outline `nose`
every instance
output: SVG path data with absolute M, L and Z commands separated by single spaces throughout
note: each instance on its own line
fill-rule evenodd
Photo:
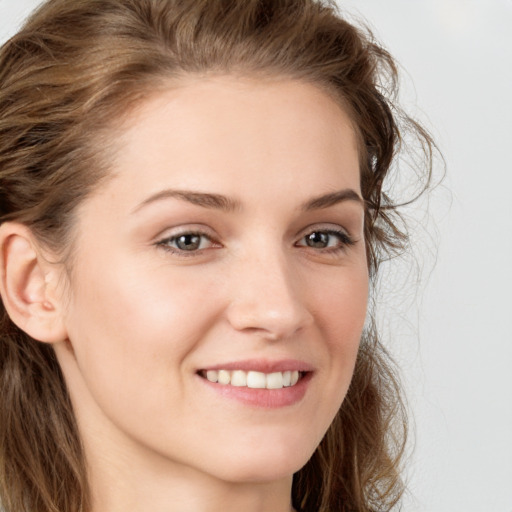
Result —
M 281 340 L 289 338 L 299 331 L 313 323 L 313 316 L 305 301 L 307 293 L 304 283 L 294 271 L 293 266 L 280 254 L 272 254 L 268 253 L 246 258 L 232 270 L 230 288 L 232 294 L 227 311 L 228 320 L 232 327 L 239 331 L 256 334 L 263 338 L 270 340 Z

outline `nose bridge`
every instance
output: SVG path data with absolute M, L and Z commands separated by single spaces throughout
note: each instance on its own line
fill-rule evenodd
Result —
M 257 332 L 262 336 L 271 339 L 285 339 L 307 325 L 313 320 L 305 304 L 300 281 L 294 273 L 294 266 L 279 244 L 260 244 L 258 248 L 247 252 L 241 257 L 237 265 L 237 271 L 233 273 L 231 286 L 232 294 L 228 315 L 230 323 L 238 330 Z

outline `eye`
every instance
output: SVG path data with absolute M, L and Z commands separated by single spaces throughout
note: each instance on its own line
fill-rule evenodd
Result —
M 185 232 L 162 239 L 157 242 L 157 245 L 169 251 L 179 253 L 192 253 L 212 247 L 214 244 L 210 237 L 204 233 L 194 232 Z
M 321 250 L 329 249 L 330 250 L 342 249 L 347 246 L 352 245 L 355 243 L 349 235 L 345 232 L 331 229 L 332 230 L 315 230 L 305 235 L 297 244 L 298 246 L 311 248 Z

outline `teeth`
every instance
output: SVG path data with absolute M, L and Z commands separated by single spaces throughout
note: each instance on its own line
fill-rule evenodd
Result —
M 231 385 L 239 387 L 243 387 L 247 386 L 247 376 L 246 372 L 238 370 L 237 371 L 233 371 L 231 377 Z
M 215 370 L 208 370 L 206 373 L 206 377 L 209 381 L 214 382 L 218 382 L 218 372 Z
M 283 387 L 283 374 L 280 372 L 276 372 L 274 373 L 268 374 L 266 378 L 266 387 L 269 389 L 279 389 Z
M 230 384 L 231 376 L 229 371 L 224 370 L 220 370 L 218 373 L 218 382 L 225 385 Z
M 247 374 L 247 387 L 252 388 L 258 388 L 262 389 L 267 387 L 266 380 L 266 376 L 264 373 L 253 371 L 249 371 Z
M 253 371 L 246 372 L 241 370 L 230 371 L 226 370 L 209 370 L 202 374 L 211 382 L 239 387 L 246 387 L 256 389 L 281 389 L 284 387 L 294 386 L 298 382 L 300 375 L 299 371 L 295 371 L 275 372 L 267 374 L 261 372 Z

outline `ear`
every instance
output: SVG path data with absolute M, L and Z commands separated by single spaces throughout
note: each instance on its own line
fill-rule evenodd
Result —
M 42 342 L 55 343 L 67 339 L 67 333 L 64 326 L 62 296 L 62 290 L 59 290 L 60 275 L 63 271 L 62 265 L 48 261 L 29 228 L 22 224 L 9 222 L 0 225 L 0 295 L 7 312 L 12 321 L 21 329 L 34 339 Z

